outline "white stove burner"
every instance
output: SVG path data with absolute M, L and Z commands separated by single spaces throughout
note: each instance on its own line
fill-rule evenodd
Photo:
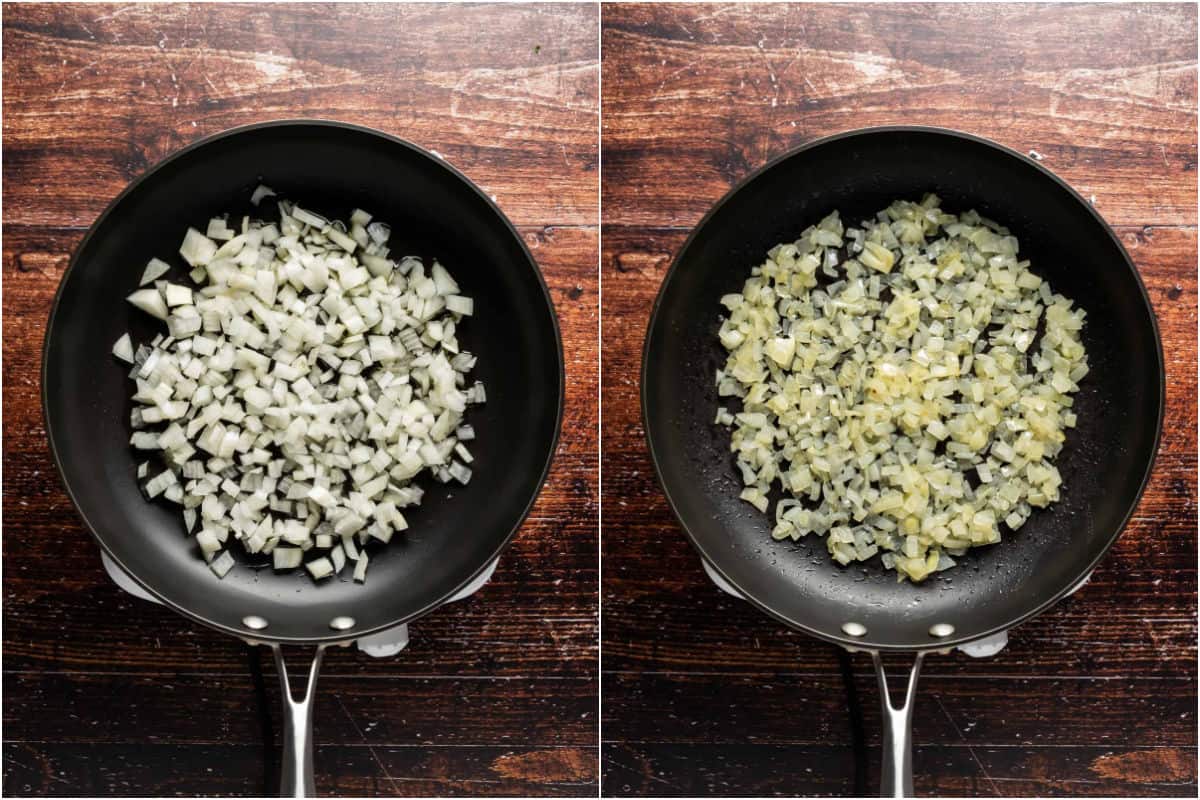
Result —
M 368 656 L 379 658 L 391 657 L 402 651 L 409 643 L 408 624 L 402 624 L 355 640 L 356 647 Z M 113 561 L 106 552 L 101 551 L 101 556 L 104 569 L 116 585 L 124 591 L 140 599 L 158 604 L 162 604 L 144 589 Z M 460 591 L 445 602 L 456 602 L 466 598 L 480 590 L 490 579 L 494 573 L 498 564 L 498 558 L 492 561 L 479 575 Z

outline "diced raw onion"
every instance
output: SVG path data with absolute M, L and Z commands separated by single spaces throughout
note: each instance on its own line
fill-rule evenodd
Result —
M 274 566 L 275 569 L 280 571 L 293 569 L 302 565 L 304 552 L 301 548 L 295 547 L 290 547 L 276 546 L 272 551 Z
M 114 344 L 112 350 L 113 355 L 125 362 L 132 364 L 134 360 L 134 355 L 131 340 L 128 334 L 123 334 Z
M 217 255 L 217 244 L 203 234 L 193 228 L 189 228 L 180 249 L 179 253 L 190 266 L 205 266 Z
M 446 308 L 450 311 L 465 316 L 471 316 L 473 313 L 473 299 L 464 297 L 455 294 L 445 297 Z
M 276 193 L 271 189 L 263 185 L 259 185 L 252 194 L 251 198 L 251 202 L 254 206 L 258 206 L 265 197 L 271 196 L 275 196 Z
M 235 563 L 233 556 L 226 550 L 210 562 L 210 567 L 215 574 L 221 579 L 231 570 Z
M 391 229 L 357 209 L 348 227 L 284 201 L 278 202 L 279 222 L 243 219 L 235 227 L 222 217 L 211 219 L 203 232 L 189 227 L 179 251 L 200 284 L 194 287 L 162 280 L 170 266 L 154 258 L 142 279 L 154 285 L 132 292 L 128 302 L 166 323 L 168 332 L 135 349 L 127 333 L 114 342 L 113 355 L 133 365 L 130 376 L 135 382 L 131 445 L 160 457 L 137 468 L 146 494 L 182 505 L 185 526 L 219 577 L 235 565 L 228 543 L 236 539 L 247 553 L 270 554 L 276 570 L 306 569 L 315 581 L 336 575 L 352 562 L 354 580 L 365 581 L 368 540 L 385 543 L 409 526 L 400 509 L 421 503 L 423 492 L 414 482 L 426 472 L 439 480 L 470 481 L 472 456 L 464 443 L 475 438 L 474 428 L 463 421 L 468 405 L 486 400 L 483 383 L 466 384 L 476 357 L 459 349 L 456 327 L 474 308 L 444 266 L 434 261 L 428 272 L 420 259 L 408 256 L 397 266 L 385 245 Z M 275 194 L 260 185 L 251 201 Z
M 151 258 L 146 266 L 140 281 L 139 285 L 144 286 L 153 282 L 160 278 L 168 272 L 170 268 L 169 264 L 157 258 Z
M 306 567 L 315 580 L 319 580 L 330 576 L 334 574 L 334 568 L 329 558 L 325 557 L 321 557 L 307 562 Z
M 167 306 L 165 300 L 158 290 L 153 288 L 134 291 L 127 299 L 133 306 L 161 320 L 165 320 L 167 316 Z

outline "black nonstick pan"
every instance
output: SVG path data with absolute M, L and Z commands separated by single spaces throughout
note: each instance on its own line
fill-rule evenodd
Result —
M 1155 318 L 1137 271 L 1112 231 L 1091 206 L 1052 173 L 1025 156 L 977 137 L 941 129 L 898 127 L 854 131 L 813 142 L 769 163 L 724 197 L 693 230 L 665 278 L 649 323 L 642 364 L 642 405 L 648 445 L 665 495 L 689 538 L 715 573 L 755 606 L 793 628 L 845 647 L 873 653 L 886 719 L 883 795 L 912 794 L 910 747 L 911 700 L 923 654 L 980 640 L 1013 627 L 1050 607 L 1086 579 L 1125 526 L 1147 482 L 1160 436 L 1165 391 L 1163 360 Z M 916 199 L 935 191 L 949 212 L 973 209 L 1010 227 L 1036 271 L 1088 312 L 1083 337 L 1092 368 L 1075 399 L 1079 421 L 1057 461 L 1065 483 L 1060 502 L 1036 514 L 1016 533 L 994 547 L 973 549 L 955 568 L 919 584 L 899 583 L 875 561 L 842 568 L 829 559 L 822 538 L 774 542 L 769 519 L 738 498 L 742 484 L 728 448 L 729 432 L 712 424 L 719 403 L 713 376 L 726 357 L 717 339 L 720 295 L 739 291 L 748 273 L 776 243 L 795 240 L 804 228 L 836 209 L 849 224 L 868 218 L 897 198 Z M 916 653 L 904 708 L 889 703 L 880 654 L 888 650 Z
M 397 138 L 362 127 L 325 121 L 280 121 L 230 130 L 184 148 L 139 178 L 114 201 L 85 236 L 64 275 L 49 320 L 43 359 L 43 401 L 48 439 L 68 493 L 105 552 L 149 594 L 194 621 L 274 648 L 285 690 L 284 794 L 312 793 L 310 702 L 323 649 L 406 623 L 438 607 L 470 583 L 498 556 L 525 518 L 544 481 L 557 440 L 563 404 L 564 364 L 556 319 L 545 283 L 518 233 L 482 191 L 439 158 Z M 212 573 L 185 532 L 177 506 L 145 500 L 134 476 L 138 459 L 129 446 L 130 385 L 126 366 L 110 356 L 111 345 L 128 330 L 137 344 L 162 328 L 123 299 L 137 287 L 143 266 L 154 255 L 173 262 L 172 280 L 186 280 L 177 248 L 188 225 L 202 229 L 213 215 L 255 213 L 249 198 L 260 181 L 302 205 L 344 218 L 357 206 L 392 224 L 391 252 L 440 259 L 475 301 L 475 315 L 460 326 L 460 344 L 479 358 L 474 373 L 488 387 L 488 401 L 467 413 L 475 429 L 473 476 L 467 486 L 427 483 L 423 505 L 406 511 L 410 529 L 373 554 L 365 585 L 343 577 L 314 585 L 306 574 L 280 574 L 244 559 L 221 581 Z M 291 699 L 280 649 L 283 644 L 317 646 L 304 701 Z

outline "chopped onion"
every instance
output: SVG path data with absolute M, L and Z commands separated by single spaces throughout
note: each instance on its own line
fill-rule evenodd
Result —
M 157 258 L 151 258 L 146 266 L 140 281 L 139 285 L 144 286 L 151 283 L 160 278 L 168 272 L 170 268 L 169 264 Z
M 168 283 L 164 289 L 165 302 L 168 307 L 172 307 L 188 305 L 192 305 L 192 291 L 188 287 L 176 284 Z
M 883 566 L 914 582 L 951 567 L 969 548 L 1001 541 L 1000 521 L 1012 531 L 1020 528 L 1034 511 L 1059 499 L 1062 478 L 1053 462 L 1075 422 L 1071 397 L 1089 368 L 1080 335 L 1086 315 L 1018 260 L 1018 241 L 1006 229 L 972 211 L 958 216 L 945 213 L 933 194 L 919 203 L 898 201 L 858 228 L 845 229 L 836 212 L 804 231 L 798 241 L 775 246 L 740 291 L 720 299 L 727 312 L 718 335 L 729 356 L 715 377 L 719 396 L 740 398 L 741 412 L 718 408 L 716 423 L 732 428 L 731 446 L 745 487 L 740 498 L 766 513 L 772 486 L 781 485 L 786 499 L 777 502 L 773 537 L 798 539 L 813 532 L 825 538 L 830 555 L 842 565 L 880 555 Z
M 473 313 L 473 299 L 454 294 L 446 297 L 445 300 L 446 308 L 450 311 L 465 316 L 471 316 Z
M 161 293 L 155 287 L 136 291 L 128 296 L 127 300 L 133 305 L 143 311 L 161 320 L 166 320 L 168 312 L 166 303 Z
M 134 354 L 130 338 L 128 334 L 123 334 L 114 344 L 112 350 L 112 354 L 121 360 L 131 364 L 134 362 Z
M 378 245 L 385 245 L 389 239 L 391 234 L 391 230 L 389 226 L 381 222 L 373 222 L 366 225 L 367 232 L 371 240 Z
M 329 558 L 321 557 L 307 563 L 306 567 L 315 580 L 319 580 L 331 576 L 334 572 L 333 566 Z
M 297 206 L 291 209 L 291 216 L 302 223 L 317 228 L 322 229 L 330 223 L 325 218 Z
M 288 547 L 276 546 L 272 551 L 274 569 L 282 571 L 297 568 L 302 564 L 304 551 L 300 548 L 296 547 Z
M 219 578 L 223 578 L 231 569 L 234 565 L 235 561 L 232 555 L 226 550 L 210 562 L 210 568 Z
M 157 453 L 159 466 L 139 465 L 138 476 L 148 497 L 180 503 L 185 524 L 215 573 L 223 577 L 235 563 L 227 544 L 232 537 L 248 553 L 270 554 L 276 570 L 306 568 L 315 581 L 338 573 L 353 560 L 355 581 L 365 581 L 368 540 L 385 543 L 409 525 L 399 509 L 420 504 L 424 492 L 414 482 L 427 473 L 439 481 L 470 480 L 473 458 L 465 443 L 475 438 L 474 429 L 463 420 L 468 405 L 486 400 L 482 383 L 467 384 L 476 357 L 460 350 L 456 327 L 474 308 L 447 270 L 436 261 L 427 273 L 421 259 L 405 256 L 399 269 L 387 255 L 388 227 L 356 209 L 348 226 L 281 200 L 278 223 L 243 218 L 235 228 L 223 216 L 209 220 L 205 234 L 189 227 L 179 251 L 198 286 L 163 281 L 170 265 L 154 259 L 142 277 L 153 285 L 133 292 L 128 302 L 166 323 L 167 331 L 135 349 L 127 333 L 114 342 L 113 354 L 130 364 L 135 384 L 131 447 Z M 259 186 L 252 202 L 275 193 Z
M 179 251 L 184 260 L 192 267 L 208 265 L 217 253 L 217 246 L 213 241 L 193 228 L 189 228 Z
M 264 185 L 259 185 L 253 192 L 251 198 L 251 202 L 254 206 L 258 206 L 265 197 L 276 195 L 275 191 Z
M 206 230 L 206 234 L 208 238 L 221 241 L 231 241 L 234 237 L 234 232 L 228 228 L 225 218 L 212 218 L 209 223 Z

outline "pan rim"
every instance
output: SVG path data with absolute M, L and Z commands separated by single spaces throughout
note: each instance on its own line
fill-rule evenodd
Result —
M 260 643 L 329 645 L 354 641 L 416 620 L 444 605 L 481 575 L 504 551 L 527 519 L 545 484 L 558 449 L 565 406 L 565 361 L 560 324 L 545 277 L 520 233 L 491 197 L 464 174 L 439 155 L 390 133 L 359 124 L 324 118 L 281 118 L 232 127 L 198 139 L 171 153 L 149 167 L 125 186 L 97 217 L 74 250 L 55 292 L 44 333 L 39 374 L 42 418 L 51 455 L 61 482 L 76 512 L 93 538 L 118 567 L 158 602 L 190 620 L 227 634 Z M 538 477 L 537 486 L 510 529 L 483 563 L 439 598 L 410 614 L 385 623 L 344 633 L 333 633 L 314 636 L 280 636 L 228 626 L 170 600 L 129 570 L 97 532 L 66 477 L 48 411 L 47 358 L 63 291 L 83 252 L 113 211 L 146 180 L 177 160 L 220 140 L 260 130 L 283 127 L 339 128 L 382 139 L 391 144 L 401 146 L 445 170 L 486 204 L 519 245 L 534 274 L 550 317 L 557 357 L 557 398 L 553 433 Z
M 1139 506 L 1152 474 L 1161 446 L 1166 400 L 1165 362 L 1160 328 L 1144 283 L 1136 266 L 1113 229 L 1094 207 L 1064 180 L 1037 161 L 987 138 L 945 127 L 913 125 L 887 125 L 846 130 L 812 140 L 779 154 L 745 176 L 715 202 L 693 227 L 676 254 L 661 283 L 648 320 L 642 348 L 639 395 L 643 435 L 659 485 L 677 522 L 700 557 L 754 607 L 795 630 L 851 650 L 914 653 L 948 649 L 981 640 L 1012 629 L 1041 614 L 1077 589 L 1104 558 L 1123 532 Z M 872 640 L 869 636 L 857 638 L 817 629 L 787 615 L 768 601 L 748 592 L 714 560 L 689 527 L 663 478 L 663 469 L 650 432 L 647 390 L 648 358 L 652 336 L 657 323 L 664 296 L 684 257 L 701 231 L 724 206 L 751 183 L 783 162 L 802 153 L 840 140 L 890 133 L 920 133 L 959 139 L 992 149 L 1033 168 L 1063 189 L 1096 220 L 1120 253 L 1139 290 L 1139 296 L 1149 317 L 1155 340 L 1158 397 L 1153 448 L 1132 501 L 1115 528 L 1084 569 L 1059 591 L 1005 624 L 989 627 L 985 632 L 968 636 L 956 635 L 915 645 L 888 644 Z

